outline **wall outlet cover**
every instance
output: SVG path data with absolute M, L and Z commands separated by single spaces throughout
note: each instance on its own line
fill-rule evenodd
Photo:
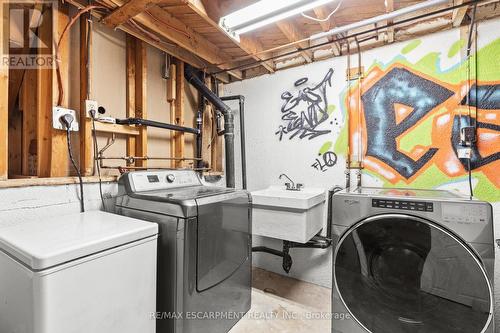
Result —
M 469 147 L 462 147 L 457 149 L 457 154 L 459 159 L 471 159 L 472 151 L 473 150 Z
M 58 107 L 53 107 L 53 128 L 56 129 L 62 130 L 66 130 L 66 129 L 65 125 L 61 122 L 60 118 L 65 115 L 67 114 L 71 114 L 73 116 L 74 120 L 71 125 L 70 131 L 78 132 L 79 130 L 79 126 L 78 119 L 76 116 L 76 112 L 73 110 L 57 106 Z
M 85 103 L 86 117 L 91 117 L 91 115 L 90 111 L 94 110 L 93 111 L 97 114 L 98 110 L 98 102 L 93 100 L 85 100 Z

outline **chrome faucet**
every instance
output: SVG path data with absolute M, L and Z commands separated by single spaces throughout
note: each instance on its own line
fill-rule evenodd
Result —
M 295 191 L 300 191 L 303 186 L 303 184 L 299 183 L 295 184 L 295 183 L 289 176 L 284 173 L 282 173 L 281 175 L 280 173 L 279 179 L 282 179 L 282 177 L 288 178 L 289 182 L 285 183 L 286 189 L 286 190 Z

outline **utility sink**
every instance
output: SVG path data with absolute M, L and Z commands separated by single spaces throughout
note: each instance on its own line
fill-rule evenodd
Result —
M 302 243 L 306 243 L 323 228 L 323 224 L 326 190 L 319 188 L 304 188 L 299 191 L 290 191 L 281 186 L 272 186 L 266 189 L 251 192 L 253 204 L 253 234 L 268 237 Z

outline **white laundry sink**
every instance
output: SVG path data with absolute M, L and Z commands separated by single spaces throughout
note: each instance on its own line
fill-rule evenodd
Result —
M 305 243 L 320 231 L 323 226 L 325 198 L 326 198 L 326 190 L 319 188 L 304 188 L 299 191 L 292 191 L 288 190 L 283 186 L 272 186 L 266 189 L 251 192 L 253 204 L 253 234 L 257 235 L 303 243 Z

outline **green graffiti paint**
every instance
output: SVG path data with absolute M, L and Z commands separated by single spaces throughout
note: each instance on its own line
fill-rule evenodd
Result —
M 375 60 L 366 72 L 367 77 L 373 69 L 380 68 L 383 72 L 395 64 L 400 64 L 422 74 L 440 81 L 454 85 L 460 84 L 467 76 L 467 71 L 470 66 L 471 79 L 474 79 L 476 56 L 478 65 L 477 72 L 477 79 L 483 81 L 498 81 L 500 77 L 500 62 L 498 58 L 500 51 L 500 38 L 497 39 L 481 48 L 477 53 L 472 55 L 468 62 L 457 57 L 457 64 L 444 70 L 440 66 L 442 53 L 436 52 L 430 52 L 414 63 L 409 61 L 404 55 L 410 52 L 420 45 L 420 41 L 414 41 L 407 44 L 400 53 L 387 63 Z M 459 188 L 463 189 L 467 187 L 467 176 L 451 177 L 445 174 L 435 165 L 431 164 L 416 178 L 409 183 L 402 181 L 395 184 L 390 182 L 379 174 L 366 169 L 362 172 L 382 181 L 384 187 L 392 187 L 401 188 L 410 186 L 414 188 L 436 188 L 448 185 L 447 188 Z M 403 151 L 410 152 L 416 144 L 429 147 L 431 134 L 432 122 L 435 117 L 446 111 L 442 109 L 426 119 L 409 133 L 400 138 L 400 146 Z M 495 184 L 480 171 L 476 171 L 472 173 L 474 185 L 474 193 L 476 198 L 492 202 L 500 202 L 500 192 Z M 338 137 L 334 143 L 334 151 L 339 155 L 347 153 L 348 130 L 346 125 L 348 117 L 346 102 L 347 89 L 357 89 L 357 82 L 354 82 L 343 90 L 340 96 L 341 105 L 341 112 L 346 120 Z M 464 45 L 464 40 L 457 40 L 450 48 L 447 53 L 448 59 L 456 56 Z
M 413 40 L 404 47 L 403 48 L 401 51 L 402 54 L 407 54 L 412 51 L 420 45 L 422 41 L 420 40 Z
M 327 111 L 328 115 L 330 115 L 335 111 L 336 107 L 336 106 L 332 104 L 328 106 Z
M 434 117 L 441 115 L 443 113 L 447 112 L 446 108 L 442 108 L 432 117 L 427 118 L 411 131 L 401 137 L 399 145 L 400 149 L 408 153 L 412 151 L 416 144 L 422 146 L 430 147 L 432 143 L 431 134 L 432 136 L 432 128 Z
M 334 145 L 334 151 L 337 155 L 342 156 L 340 155 L 346 156 L 347 154 L 348 131 L 348 126 L 346 125 L 348 120 L 347 119 L 344 126 L 343 126 L 341 131 Z
M 465 46 L 466 42 L 464 39 L 460 39 L 454 43 L 453 44 L 450 48 L 448 52 L 448 57 L 451 58 L 452 58 L 459 53 L 461 49 Z
M 322 155 L 329 151 L 332 146 L 333 146 L 333 142 L 331 141 L 326 141 L 321 147 L 319 151 L 319 154 Z

